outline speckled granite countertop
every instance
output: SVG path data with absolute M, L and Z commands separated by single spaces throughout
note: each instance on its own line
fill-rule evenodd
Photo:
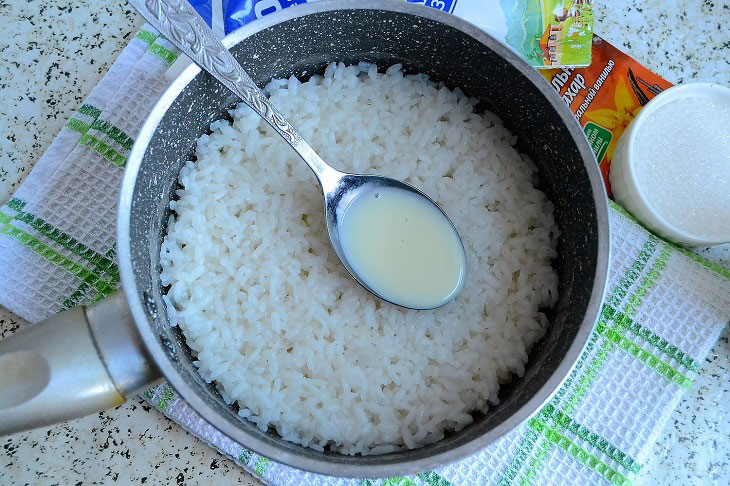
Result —
M 0 203 L 7 198 L 79 104 L 105 72 L 142 22 L 125 4 L 118 2 L 104 5 L 86 0 L 0 0 L 4 34 L 0 40 L 0 171 Z M 139 400 L 135 399 L 116 409 L 56 426 L 0 439 L 0 484 L 231 484 L 260 485 L 256 479 Z M 659 0 L 617 0 L 597 3 L 596 30 L 599 34 L 672 82 L 710 81 L 730 86 L 730 5 L 722 2 L 679 0 L 670 3 Z M 642 469 L 639 484 L 730 484 L 730 344 L 727 329 L 708 357 L 698 379 L 672 415 L 657 444 L 653 461 Z M 19 318 L 0 308 L 0 338 L 18 327 Z M 709 251 L 708 256 L 730 267 L 730 246 Z

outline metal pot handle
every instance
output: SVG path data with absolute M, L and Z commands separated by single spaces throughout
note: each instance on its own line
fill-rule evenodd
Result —
M 0 436 L 64 421 L 121 405 L 129 395 L 151 385 L 161 376 L 142 344 L 123 294 L 119 292 L 95 304 L 62 312 L 12 335 L 0 342 Z

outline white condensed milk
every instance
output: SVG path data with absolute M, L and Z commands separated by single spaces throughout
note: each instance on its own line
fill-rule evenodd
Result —
M 438 208 L 427 199 L 406 190 L 392 187 L 379 187 L 363 193 L 353 200 L 345 210 L 340 223 L 340 243 L 346 258 L 354 271 L 364 283 L 384 299 L 413 309 L 427 309 L 439 307 L 453 299 L 463 286 L 466 263 L 464 249 L 458 234 L 449 220 Z

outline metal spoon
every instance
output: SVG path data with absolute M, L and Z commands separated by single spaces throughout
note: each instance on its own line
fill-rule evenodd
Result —
M 331 242 L 338 257 L 351 276 L 367 290 L 383 300 L 405 307 L 423 309 L 435 308 L 446 304 L 458 293 L 463 283 L 463 267 L 460 273 L 462 277 L 446 299 L 429 306 L 409 306 L 397 301 L 392 296 L 380 294 L 361 278 L 348 260 L 341 244 L 340 221 L 346 209 L 360 194 L 369 193 L 379 187 L 391 187 L 417 194 L 441 211 L 458 239 L 458 233 L 449 218 L 434 201 L 416 188 L 400 181 L 382 176 L 352 174 L 339 171 L 326 164 L 322 159 L 278 110 L 270 104 L 266 96 L 256 85 L 245 71 L 186 0 L 127 0 L 131 5 L 153 26 L 173 44 L 222 84 L 238 96 L 282 136 L 312 170 L 320 183 L 324 195 L 327 227 Z

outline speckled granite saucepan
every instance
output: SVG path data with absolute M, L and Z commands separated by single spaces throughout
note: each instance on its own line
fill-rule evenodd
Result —
M 533 348 L 524 376 L 500 388 L 500 404 L 476 417 L 472 425 L 424 448 L 376 456 L 346 456 L 331 451 L 319 452 L 282 440 L 274 431 L 262 432 L 227 405 L 217 391 L 196 373 L 191 353 L 178 329 L 169 326 L 161 294 L 158 257 L 169 214 L 168 202 L 174 190 L 179 169 L 192 152 L 196 140 L 237 101 L 231 93 L 194 65 L 185 70 L 162 96 L 138 136 L 126 167 L 118 218 L 118 256 L 123 291 L 92 306 L 67 311 L 0 342 L 0 382 L 4 391 L 0 401 L 0 434 L 48 424 L 113 406 L 163 376 L 202 417 L 233 439 L 267 457 L 298 468 L 333 475 L 356 477 L 383 477 L 420 472 L 464 457 L 490 444 L 535 413 L 551 397 L 573 367 L 597 319 L 606 281 L 609 247 L 606 197 L 594 157 L 571 113 L 541 76 L 507 48 L 469 23 L 437 11 L 397 2 L 345 0 L 310 4 L 286 10 L 238 30 L 224 41 L 260 87 L 273 77 L 308 76 L 323 71 L 328 62 L 373 62 L 383 67 L 401 62 L 407 72 L 421 72 L 479 99 L 482 107 L 497 113 L 520 140 L 518 148 L 530 156 L 540 169 L 541 187 L 553 202 L 561 234 L 555 267 L 560 276 L 559 303 L 549 312 L 550 326 L 544 338 Z

